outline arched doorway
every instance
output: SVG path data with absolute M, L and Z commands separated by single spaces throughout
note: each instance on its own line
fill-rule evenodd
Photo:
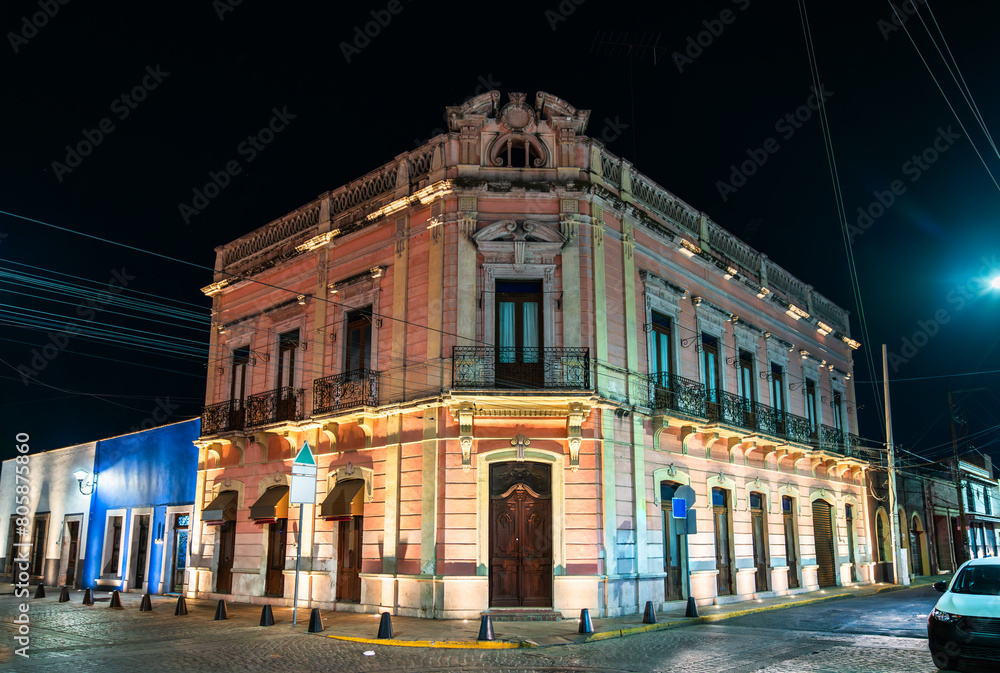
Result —
M 551 467 L 547 464 L 527 462 L 504 462 L 491 464 L 489 486 L 490 508 L 489 540 L 490 550 L 490 607 L 552 607 L 552 510 Z
M 833 521 L 831 505 L 823 500 L 815 500 L 812 505 L 815 549 L 816 550 L 817 576 L 819 587 L 836 586 L 836 557 L 832 525 Z

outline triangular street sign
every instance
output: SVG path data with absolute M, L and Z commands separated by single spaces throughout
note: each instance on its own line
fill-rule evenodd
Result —
M 307 465 L 316 466 L 316 462 L 307 441 L 304 441 L 302 446 L 293 462 L 294 465 Z

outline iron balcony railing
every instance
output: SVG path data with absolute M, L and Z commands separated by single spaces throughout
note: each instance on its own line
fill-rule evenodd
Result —
M 863 446 L 860 437 L 830 426 L 823 425 L 817 426 L 808 419 L 745 398 L 736 394 L 713 390 L 707 390 L 703 384 L 666 373 L 655 373 L 650 376 L 653 413 L 670 411 L 705 419 L 710 422 L 721 423 L 823 450 L 834 452 L 849 457 L 857 457 L 868 460 L 872 451 Z
M 313 399 L 313 415 L 337 412 L 353 408 L 366 406 L 373 407 L 378 405 L 379 399 L 378 383 L 380 372 L 368 369 L 357 369 L 314 380 Z
M 701 418 L 706 417 L 706 403 L 705 386 L 701 383 L 678 376 L 665 373 L 654 373 L 651 377 L 651 382 L 653 387 L 654 409 L 666 409 Z
M 244 429 L 245 423 L 245 408 L 242 400 L 228 400 L 223 402 L 204 406 L 201 418 L 201 436 L 207 436 L 232 431 L 240 431 Z
M 304 390 L 299 388 L 284 387 L 248 396 L 246 400 L 246 427 L 258 427 L 286 421 L 298 421 L 304 419 Z
M 589 348 L 524 347 L 468 346 L 454 346 L 453 351 L 453 387 L 471 389 L 591 389 Z

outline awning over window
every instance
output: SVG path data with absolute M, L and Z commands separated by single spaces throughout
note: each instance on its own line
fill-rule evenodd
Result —
M 363 479 L 352 479 L 338 482 L 321 504 L 320 516 L 327 520 L 346 520 L 355 515 L 361 515 L 363 511 L 363 498 L 361 492 L 365 484 Z
M 288 504 L 288 486 L 283 485 L 268 488 L 250 508 L 250 518 L 256 523 L 268 523 L 283 518 L 287 518 Z
M 238 494 L 237 491 L 222 491 L 212 502 L 203 509 L 202 516 L 202 521 L 209 525 L 221 525 L 226 521 L 236 521 L 237 501 Z

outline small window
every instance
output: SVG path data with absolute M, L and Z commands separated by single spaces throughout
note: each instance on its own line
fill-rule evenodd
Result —
M 845 518 L 849 521 L 853 520 L 853 506 L 849 504 L 845 505 Z
M 967 489 L 966 487 L 967 497 L 967 508 L 969 512 L 975 512 L 975 496 L 972 484 L 967 482 Z
M 761 493 L 755 492 L 750 492 L 750 508 L 760 510 L 764 507 L 762 507 L 763 498 Z
M 727 506 L 727 490 L 720 488 L 712 488 L 712 504 L 716 507 L 723 507 Z
M 783 513 L 792 513 L 792 499 L 788 496 L 782 496 L 782 509 Z
M 992 506 L 991 499 L 988 487 L 984 486 L 983 489 L 983 495 L 985 510 L 985 514 L 990 515 L 992 514 Z
M 654 354 L 653 365 L 653 373 L 659 375 L 658 382 L 660 386 L 667 386 L 666 378 L 673 372 L 671 347 L 672 343 L 672 323 L 669 317 L 653 312 L 652 317 L 652 330 L 651 335 Z

